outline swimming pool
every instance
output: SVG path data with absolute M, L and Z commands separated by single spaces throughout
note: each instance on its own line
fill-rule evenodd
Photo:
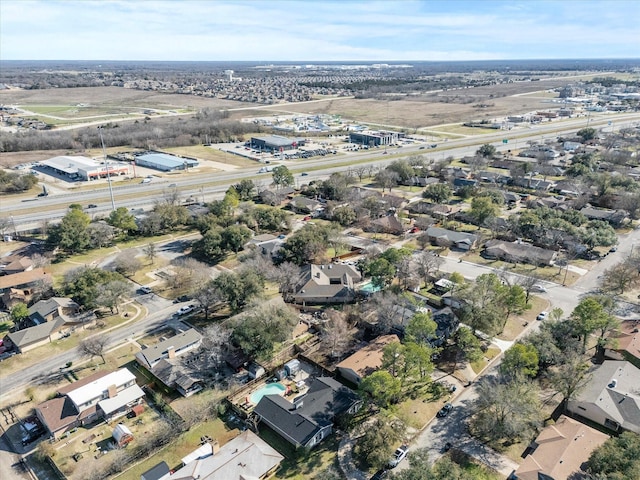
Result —
M 376 286 L 370 281 L 361 285 L 359 288 L 360 291 L 366 293 L 373 293 L 381 290 L 381 288 Z
M 257 405 L 262 398 L 266 395 L 271 395 L 275 394 L 282 395 L 286 391 L 286 387 L 280 383 L 272 383 L 264 386 L 250 395 L 249 399 L 252 404 Z

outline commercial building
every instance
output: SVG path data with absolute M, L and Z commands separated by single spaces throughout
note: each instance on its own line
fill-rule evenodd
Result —
M 306 139 L 304 138 L 289 138 L 277 135 L 269 135 L 271 136 L 255 137 L 251 137 L 250 146 L 261 151 L 272 152 L 276 152 L 295 149 L 305 145 Z
M 89 158 L 78 156 L 58 156 L 38 163 L 38 167 L 45 170 L 52 170 L 57 174 L 68 178 L 71 180 L 93 180 L 101 178 L 106 178 L 108 174 L 112 176 L 127 175 L 130 173 L 130 165 L 121 162 L 113 161 L 108 161 L 108 173 L 106 163 Z
M 388 131 L 364 131 L 360 132 L 351 132 L 349 135 L 349 142 L 368 146 L 390 145 L 396 143 L 399 139 L 405 137 L 404 133 Z
M 145 153 L 135 155 L 135 164 L 141 166 L 167 172 L 178 170 L 187 170 L 190 168 L 196 167 L 200 164 L 196 159 L 184 157 L 180 157 L 164 153 L 156 152 L 143 152 Z

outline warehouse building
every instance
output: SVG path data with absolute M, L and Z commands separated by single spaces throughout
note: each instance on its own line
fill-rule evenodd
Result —
M 39 162 L 37 166 L 44 170 L 52 170 L 59 175 L 69 178 L 71 180 L 93 180 L 107 177 L 107 167 L 104 162 L 97 161 L 90 158 L 78 156 L 60 156 Z M 109 169 L 109 175 L 113 176 L 130 174 L 129 165 L 121 162 L 110 161 L 108 165 Z
M 276 152 L 295 149 L 305 145 L 306 138 L 289 138 L 277 135 L 270 135 L 272 136 L 256 137 L 251 138 L 250 146 L 255 149 L 268 152 Z
M 180 157 L 164 153 L 156 152 L 143 152 L 145 153 L 135 155 L 135 161 L 136 165 L 150 168 L 166 172 L 178 170 L 187 170 L 190 168 L 196 167 L 200 164 L 196 159 L 184 157 Z
M 404 133 L 393 132 L 389 131 L 364 131 L 362 132 L 351 132 L 349 135 L 349 141 L 352 143 L 368 146 L 390 145 L 396 143 L 399 139 L 405 137 Z

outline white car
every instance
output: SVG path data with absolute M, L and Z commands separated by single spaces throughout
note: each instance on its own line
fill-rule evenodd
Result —
M 176 313 L 178 316 L 182 316 L 190 313 L 194 311 L 195 310 L 195 306 L 193 305 L 188 305 L 180 308 Z
M 152 289 L 150 287 L 146 286 L 143 286 L 138 289 L 140 293 L 145 294 L 147 294 L 152 293 Z
M 547 293 L 547 289 L 543 286 L 538 284 L 531 286 L 531 291 L 543 293 Z
M 389 460 L 388 465 L 389 467 L 393 468 L 395 467 L 407 456 L 409 447 L 407 445 L 403 445 L 396 449 L 396 450 L 392 458 Z
M 544 320 L 548 317 L 548 313 L 547 311 L 543 311 L 541 312 L 540 312 L 536 318 L 536 319 L 540 321 Z

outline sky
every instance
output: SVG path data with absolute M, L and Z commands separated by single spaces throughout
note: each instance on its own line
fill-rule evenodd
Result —
M 193 61 L 411 61 L 530 59 L 640 58 L 640 0 L 430 0 L 426 1 L 394 0 L 381 1 L 267 0 L 183 0 L 165 1 L 143 0 L 116 1 L 102 0 L 65 1 L 61 0 L 0 0 L 0 60 L 138 60 Z

